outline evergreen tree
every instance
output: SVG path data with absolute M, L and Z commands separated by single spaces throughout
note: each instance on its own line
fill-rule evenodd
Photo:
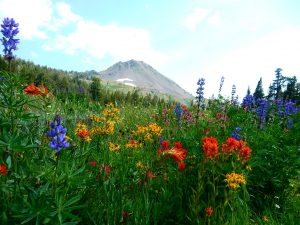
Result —
M 92 99 L 92 100 L 96 101 L 100 99 L 101 91 L 100 93 L 101 89 L 101 83 L 99 78 L 93 77 L 92 80 L 92 82 L 90 86 L 90 92 Z
M 250 87 L 248 85 L 247 94 L 245 95 L 250 95 L 251 94 Z
M 262 84 L 262 78 L 259 79 L 261 80 L 259 80 L 254 93 L 253 96 L 255 100 L 260 99 L 264 97 L 264 94 Z
M 275 94 L 275 91 L 272 84 L 270 84 L 268 93 L 267 98 L 269 100 L 275 99 L 274 98 Z
M 283 85 L 284 87 L 285 78 L 283 77 L 281 72 L 282 70 L 281 68 L 277 68 L 275 71 L 275 81 L 274 79 L 272 85 L 270 85 L 269 90 L 268 99 L 279 99 L 283 95 L 282 91 Z
M 287 82 L 287 86 L 286 89 L 283 94 L 284 99 L 297 100 L 295 99 L 297 95 L 296 85 L 297 83 L 297 78 L 295 76 L 291 78 L 286 78 Z

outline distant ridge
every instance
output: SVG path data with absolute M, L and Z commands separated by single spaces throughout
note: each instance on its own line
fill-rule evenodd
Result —
M 125 62 L 119 62 L 113 65 L 107 69 L 98 73 L 100 77 L 103 81 L 112 81 L 122 83 L 129 86 L 141 88 L 145 91 L 150 92 L 156 94 L 162 94 L 167 95 L 178 101 L 185 102 L 190 101 L 194 97 L 187 92 L 172 80 L 166 77 L 149 65 L 142 61 L 130 60 Z

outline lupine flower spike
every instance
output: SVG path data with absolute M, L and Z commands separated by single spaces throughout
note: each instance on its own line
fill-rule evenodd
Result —
M 19 32 L 18 28 L 19 24 L 15 22 L 16 21 L 12 18 L 6 18 L 3 21 L 2 25 L 1 23 L 1 32 L 3 35 L 3 39 L 2 37 L 1 41 L 4 47 L 4 50 L 3 50 L 5 58 L 9 60 L 9 63 L 14 57 L 12 52 L 17 49 L 17 44 L 19 43 L 19 39 L 16 39 L 15 37 Z
M 199 110 L 201 106 L 202 110 L 203 109 L 205 108 L 204 101 L 204 90 L 205 80 L 206 79 L 202 78 L 198 80 L 197 84 L 198 86 L 196 94 L 197 94 L 196 97 L 196 101 L 198 105 Z
M 70 145 L 70 143 L 66 141 L 66 135 L 67 129 L 62 126 L 62 120 L 58 113 L 56 114 L 53 120 L 50 124 L 51 129 L 47 134 L 48 136 L 53 137 L 50 143 L 49 144 L 50 147 L 58 152 L 63 148 L 68 148 Z

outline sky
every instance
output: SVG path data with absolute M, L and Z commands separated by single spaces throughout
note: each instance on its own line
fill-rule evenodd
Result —
M 236 85 L 237 93 L 241 99 L 245 96 L 248 86 L 253 93 L 260 78 L 262 79 L 265 94 L 267 94 L 269 85 L 275 77 L 275 70 L 281 67 L 283 76 L 296 76 L 300 81 L 300 0 L 117 0 L 0 0 L 0 16 L 1 22 L 5 17 L 14 18 L 19 24 L 19 32 L 20 43 L 16 52 L 17 57 L 45 66 L 59 69 L 80 71 L 93 70 L 102 71 L 117 62 L 133 59 L 143 61 L 174 81 L 187 91 L 195 96 L 198 78 L 205 78 L 205 98 L 218 95 L 221 76 L 225 78 L 221 94 L 225 96 L 231 96 L 232 85 Z

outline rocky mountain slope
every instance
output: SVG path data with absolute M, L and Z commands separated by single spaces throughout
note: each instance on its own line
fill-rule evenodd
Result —
M 149 65 L 141 61 L 132 60 L 124 62 L 119 62 L 115 64 L 107 69 L 99 73 L 100 79 L 104 81 L 110 81 L 117 82 L 134 87 L 140 88 L 145 91 L 160 95 L 166 95 L 173 99 L 178 100 L 184 102 L 188 101 L 193 98 L 193 96 L 180 87 L 180 86 L 170 79 L 161 74 Z

